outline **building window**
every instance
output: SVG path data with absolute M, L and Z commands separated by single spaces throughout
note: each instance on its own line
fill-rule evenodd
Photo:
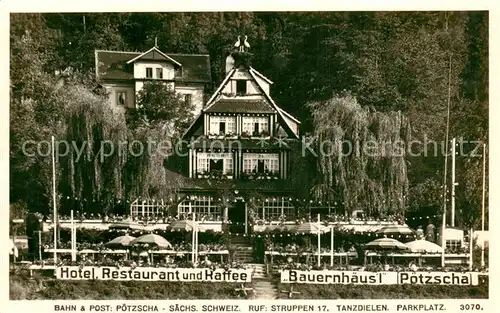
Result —
M 227 175 L 233 175 L 233 155 L 230 153 L 197 153 L 197 174 L 204 174 L 218 172 Z
M 448 249 L 457 250 L 461 248 L 462 246 L 462 241 L 458 240 L 446 240 L 446 248 Z
M 163 79 L 163 68 L 156 68 L 156 78 L 161 79 Z
M 257 211 L 258 217 L 267 221 L 292 220 L 295 218 L 295 209 L 293 205 L 282 197 L 278 198 L 272 199 L 267 199 L 263 203 L 261 207 L 259 207 Z
M 270 135 L 269 134 L 269 126 L 268 117 L 243 117 L 243 125 L 242 132 L 252 136 Z
M 243 169 L 244 173 L 256 173 L 260 174 L 267 173 L 272 173 L 276 174 L 279 173 L 279 153 L 265 153 L 261 154 L 251 153 L 244 153 L 243 156 Z
M 182 67 L 179 67 L 179 66 L 175 68 L 174 73 L 174 77 L 182 77 Z
M 117 104 L 121 106 L 125 106 L 126 104 L 126 92 L 117 92 Z
M 189 215 L 195 212 L 197 220 L 220 220 L 220 210 L 216 202 L 213 197 L 203 196 L 190 196 L 183 200 L 178 206 L 178 213 L 180 218 L 184 220 Z
M 236 83 L 236 90 L 237 94 L 246 94 L 247 92 L 247 81 L 245 80 L 237 80 Z
M 222 172 L 224 168 L 224 164 L 223 159 L 210 159 L 210 165 L 209 163 L 210 171 L 211 172 L 215 171 Z
M 236 133 L 236 118 L 234 117 L 218 116 L 210 116 L 210 123 L 209 134 L 212 135 L 235 135 Z
M 190 94 L 185 94 L 184 96 L 184 100 L 186 104 L 186 105 L 191 106 L 192 104 L 192 95 Z
M 168 204 L 164 203 L 163 200 L 159 201 L 158 200 L 142 199 L 136 199 L 131 205 L 131 216 L 153 216 L 165 213 L 168 209 Z
M 153 69 L 149 67 L 147 67 L 146 70 L 146 78 L 153 78 Z

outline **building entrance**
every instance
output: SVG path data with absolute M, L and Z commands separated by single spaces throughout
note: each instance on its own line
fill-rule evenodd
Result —
M 241 200 L 238 200 L 233 207 L 229 208 L 228 217 L 229 221 L 231 221 L 231 224 L 229 226 L 229 231 L 232 233 L 245 233 L 246 207 L 246 203 Z

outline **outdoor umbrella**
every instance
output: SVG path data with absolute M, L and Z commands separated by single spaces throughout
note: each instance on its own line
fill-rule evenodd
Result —
M 307 222 L 302 224 L 301 224 L 297 227 L 296 232 L 299 233 L 316 234 L 320 233 L 324 233 L 326 229 L 326 227 L 317 222 Z
M 374 232 L 380 229 L 380 226 L 376 225 L 360 224 L 346 224 L 348 225 L 344 225 L 340 226 L 339 230 L 345 232 L 365 233 L 368 232 Z
M 414 234 L 414 231 L 406 225 L 392 225 L 390 226 L 386 226 L 376 231 L 377 234 L 390 235 L 410 235 Z
M 122 221 L 124 222 L 119 222 L 111 225 L 107 228 L 112 229 L 131 230 L 143 230 L 144 228 L 144 227 L 134 222 L 128 221 Z
M 131 245 L 142 244 L 155 245 L 162 248 L 168 248 L 173 246 L 164 238 L 158 235 L 154 234 L 147 234 L 137 238 L 130 243 Z
M 171 229 L 175 231 L 189 231 L 187 232 L 193 231 L 195 224 L 196 223 L 191 220 L 177 220 L 179 221 L 174 221 L 170 226 Z M 198 223 L 197 228 L 198 231 L 203 231 L 203 229 Z
M 408 248 L 406 245 L 395 239 L 389 238 L 379 238 L 364 245 L 365 249 L 370 250 L 407 250 Z
M 367 250 L 376 250 L 383 251 L 384 256 L 388 251 L 395 250 L 408 250 L 408 247 L 404 244 L 397 240 L 391 238 L 383 237 L 385 238 L 380 238 L 368 243 L 369 244 L 365 244 L 364 248 Z M 365 264 L 366 262 L 366 254 L 365 256 Z
M 405 244 L 412 252 L 419 253 L 442 253 L 443 251 L 442 247 L 432 242 L 426 240 L 420 239 L 422 240 L 417 240 L 409 242 Z
M 106 247 L 115 248 L 121 248 L 125 247 L 130 246 L 131 242 L 136 239 L 136 238 L 127 234 L 128 235 L 120 236 L 115 238 L 109 242 L 105 244 Z
M 283 230 L 291 233 L 296 233 L 298 229 L 298 225 L 292 224 L 288 225 L 285 225 L 283 228 Z
M 320 220 L 320 216 L 318 213 L 318 218 L 317 222 L 307 222 L 299 225 L 296 231 L 299 233 L 317 234 L 318 242 L 318 257 L 317 255 L 318 268 L 321 264 L 321 252 L 320 235 L 328 230 L 328 227 L 325 226 L 321 224 Z

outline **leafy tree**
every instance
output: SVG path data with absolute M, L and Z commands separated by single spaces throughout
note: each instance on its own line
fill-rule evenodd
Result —
M 11 14 L 11 121 L 10 125 L 11 145 L 11 201 L 24 200 L 30 209 L 46 210 L 51 202 L 51 167 L 49 158 L 25 156 L 21 145 L 28 140 L 50 140 L 50 136 L 86 139 L 121 138 L 144 140 L 148 138 L 170 138 L 181 133 L 190 118 L 185 113 L 189 111 L 174 94 L 158 90 L 162 97 L 144 97 L 145 106 L 126 117 L 128 123 L 119 135 L 106 133 L 104 123 L 109 117 L 79 125 L 70 119 L 87 113 L 72 111 L 70 101 L 80 101 L 68 94 L 67 85 L 58 90 L 54 70 L 63 70 L 70 67 L 83 74 L 94 73 L 94 49 L 145 51 L 153 45 L 156 37 L 161 50 L 173 53 L 206 53 L 210 54 L 212 75 L 215 84 L 220 83 L 224 76 L 225 50 L 231 47 L 238 35 L 248 35 L 255 68 L 274 81 L 271 94 L 278 104 L 302 120 L 302 133 L 314 131 L 316 113 L 307 103 L 329 101 L 333 95 L 349 90 L 356 98 L 363 110 L 389 112 L 401 110 L 412 123 L 412 138 L 422 140 L 425 135 L 437 141 L 444 140 L 449 82 L 451 87 L 451 136 L 472 140 L 488 141 L 488 14 L 484 12 L 314 12 L 295 13 L 269 12 L 261 13 L 243 12 L 174 13 L 33 14 Z M 116 171 L 123 170 L 121 186 L 112 182 L 119 178 L 110 173 L 99 172 L 101 183 L 111 187 L 105 191 L 98 186 L 90 162 L 72 174 L 70 163 L 62 170 L 67 181 L 82 180 L 74 186 L 61 188 L 62 195 L 72 195 L 81 185 L 88 200 L 95 203 L 95 197 L 109 204 L 112 194 L 133 196 L 156 191 L 171 185 L 169 174 L 153 170 L 165 162 L 163 158 L 144 155 L 140 157 L 124 157 L 119 161 L 108 158 Z M 407 166 L 412 210 L 418 213 L 418 206 L 435 206 L 442 203 L 442 198 L 436 199 L 437 189 L 442 183 L 443 155 L 407 158 Z M 473 205 L 457 198 L 457 208 L 477 207 L 481 192 L 479 160 L 459 156 L 457 160 L 461 196 L 465 192 L 467 201 L 474 201 Z M 85 80 L 78 83 L 80 89 L 92 114 L 100 111 L 89 102 L 105 103 L 89 92 L 94 89 L 93 83 Z M 342 189 L 320 178 L 316 190 L 333 190 L 334 197 L 340 197 Z M 303 177 L 290 182 L 295 186 L 306 186 L 311 179 Z M 345 162 L 344 166 L 356 171 L 359 164 Z M 94 135 L 83 132 L 84 127 L 96 130 Z M 88 180 L 77 178 L 84 176 L 83 169 L 90 172 Z M 451 81 L 447 80 L 451 62 Z
M 403 213 L 406 209 L 408 190 L 407 166 L 405 160 L 405 145 L 410 140 L 409 123 L 407 118 L 399 112 L 389 112 L 385 113 L 373 112 L 366 108 L 361 107 L 354 97 L 350 93 L 320 102 L 314 102 L 307 105 L 311 108 L 315 126 L 314 137 L 316 139 L 315 146 L 318 156 L 318 166 L 320 191 L 333 191 L 338 195 L 336 201 L 341 202 L 347 213 L 359 208 L 365 208 L 370 216 L 382 216 L 386 214 Z M 324 199 L 328 194 L 320 194 Z
M 190 125 L 193 115 L 194 106 L 185 102 L 180 95 L 175 92 L 170 85 L 159 82 L 144 83 L 144 87 L 137 93 L 136 109 L 127 111 L 127 122 L 135 128 L 141 126 L 153 127 L 160 126 L 163 128 L 168 128 L 172 135 L 175 133 L 179 134 Z

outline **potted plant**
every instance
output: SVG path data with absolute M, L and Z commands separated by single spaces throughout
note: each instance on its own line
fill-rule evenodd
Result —
M 270 135 L 270 133 L 268 131 L 264 130 L 260 132 L 260 136 L 263 137 L 269 137 Z
M 250 138 L 251 136 L 249 132 L 245 131 L 244 130 L 241 134 L 241 138 Z

